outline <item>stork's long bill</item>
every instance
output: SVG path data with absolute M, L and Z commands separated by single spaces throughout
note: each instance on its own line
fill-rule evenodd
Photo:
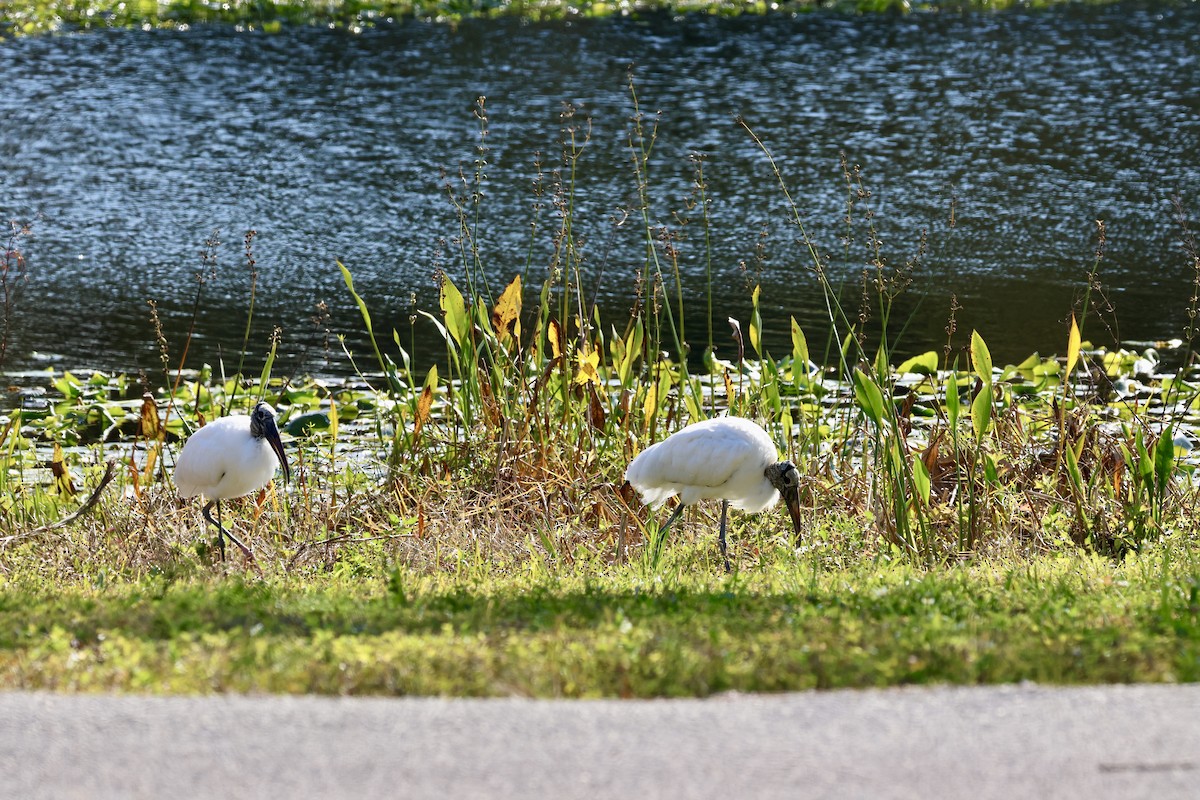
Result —
M 802 533 L 801 510 L 799 493 L 800 481 L 800 475 L 795 465 L 788 460 L 767 466 L 765 473 L 768 480 L 779 492 L 791 518 L 799 545 Z
M 266 440 L 279 460 L 283 473 L 285 482 L 290 481 L 290 469 L 273 412 L 265 403 L 258 403 L 252 415 L 252 434 L 259 435 Z M 262 433 L 254 431 L 256 425 Z
M 799 486 L 791 487 L 780 493 L 787 508 L 795 530 L 796 536 L 796 543 L 799 545 L 802 533 L 800 501 L 799 498 Z

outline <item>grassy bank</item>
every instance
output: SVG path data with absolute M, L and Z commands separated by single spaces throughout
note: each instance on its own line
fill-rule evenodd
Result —
M 1192 681 L 1200 679 L 1200 563 L 1190 548 L 1171 542 L 1119 563 L 1080 554 L 1032 560 L 993 559 L 932 572 L 882 560 L 831 570 L 786 552 L 771 554 L 754 572 L 723 579 L 711 571 L 705 537 L 703 556 L 686 546 L 657 574 L 634 568 L 593 572 L 587 564 L 562 572 L 495 577 L 490 564 L 465 564 L 460 575 L 424 577 L 374 558 L 318 579 L 285 577 L 256 581 L 200 575 L 150 578 L 133 585 L 59 584 L 26 576 L 6 585 L 0 599 L 0 684 L 8 688 L 189 693 L 236 691 L 568 697 L 703 696 L 729 690 L 748 692 L 939 683 Z
M 226 24 L 270 32 L 278 31 L 282 25 L 332 26 L 356 31 L 405 19 L 453 22 L 468 19 L 506 16 L 540 21 L 663 13 L 698 13 L 728 15 L 807 12 L 823 9 L 844 13 L 869 13 L 922 11 L 999 10 L 1010 8 L 1042 8 L 1062 4 L 1067 0 L 784 0 L 778 3 L 761 0 L 524 0 L 272 0 L 232 0 L 220 4 L 193 0 L 142 0 L 138 2 L 117 2 L 113 0 L 23 0 L 6 4 L 0 19 L 0 36 L 105 28 L 177 28 L 200 24 Z M 1112 0 L 1091 0 L 1099 5 Z

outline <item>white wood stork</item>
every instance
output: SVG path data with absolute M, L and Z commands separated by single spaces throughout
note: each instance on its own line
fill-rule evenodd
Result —
M 773 506 L 783 496 L 798 538 L 801 533 L 799 494 L 799 472 L 792 462 L 779 460 L 774 443 L 765 430 L 750 420 L 734 417 L 723 417 L 691 424 L 639 454 L 625 471 L 625 480 L 639 492 L 643 502 L 657 510 L 673 495 L 679 495 L 681 502 L 660 529 L 663 534 L 685 508 L 703 499 L 722 499 L 719 545 L 726 571 L 730 570 L 726 541 L 728 506 L 755 514 Z
M 198 430 L 188 438 L 176 462 L 174 480 L 180 497 L 187 498 L 202 494 L 208 501 L 203 510 L 204 517 L 219 530 L 218 540 L 222 561 L 225 557 L 224 537 L 228 538 L 241 549 L 248 559 L 253 560 L 253 552 L 220 523 L 220 500 L 244 496 L 262 488 L 273 478 L 277 466 L 282 466 L 285 481 L 290 480 L 290 471 L 271 406 L 260 401 L 249 415 L 233 415 L 214 420 Z M 216 505 L 218 518 L 213 518 L 210 510 Z

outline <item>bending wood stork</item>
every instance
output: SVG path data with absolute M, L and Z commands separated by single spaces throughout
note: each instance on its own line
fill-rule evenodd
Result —
M 277 466 L 282 466 L 285 481 L 290 480 L 290 471 L 276 423 L 273 409 L 261 400 L 249 415 L 233 415 L 214 420 L 198 430 L 188 438 L 176 462 L 174 480 L 180 497 L 185 498 L 202 495 L 209 500 L 202 510 L 205 518 L 219 530 L 218 540 L 222 561 L 225 557 L 224 538 L 228 538 L 241 549 L 248 559 L 253 560 L 253 552 L 220 523 L 220 500 L 244 496 L 262 488 L 273 478 Z M 217 519 L 210 514 L 214 504 L 217 509 Z
M 640 493 L 643 502 L 657 510 L 672 496 L 680 495 L 680 503 L 659 531 L 664 534 L 685 508 L 703 499 L 722 499 L 719 545 L 726 571 L 730 570 L 726 541 L 728 506 L 755 514 L 773 506 L 783 496 L 799 540 L 801 529 L 798 469 L 789 461 L 779 461 L 774 443 L 766 431 L 750 420 L 731 416 L 693 423 L 639 454 L 627 468 L 624 479 Z

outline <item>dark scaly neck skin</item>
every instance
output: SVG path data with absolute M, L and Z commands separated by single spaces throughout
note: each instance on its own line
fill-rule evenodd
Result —
M 800 479 L 799 472 L 791 461 L 783 461 L 768 466 L 763 472 L 773 487 L 785 496 L 789 492 L 795 492 L 799 487 Z
M 257 439 L 262 439 L 265 435 L 265 420 L 270 415 L 261 402 L 255 408 L 250 417 L 250 432 L 253 437 Z

